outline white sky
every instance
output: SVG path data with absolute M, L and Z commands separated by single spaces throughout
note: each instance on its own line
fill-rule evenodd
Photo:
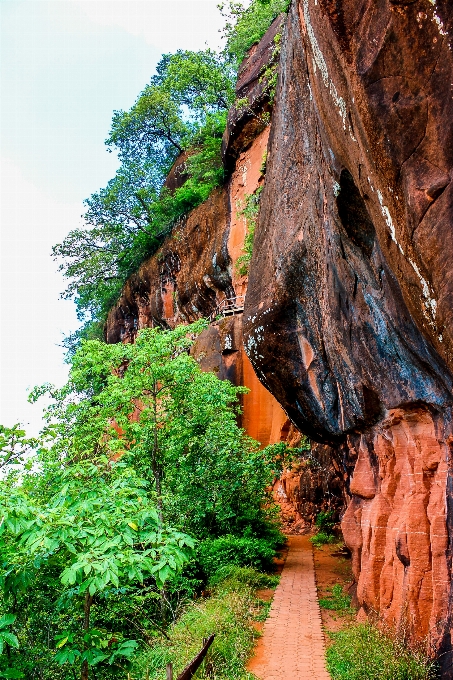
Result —
M 105 150 L 104 141 L 108 133 L 113 110 L 129 108 L 149 80 L 162 53 L 183 49 L 202 49 L 207 41 L 210 47 L 218 47 L 222 18 L 213 0 L 0 0 L 0 171 L 0 424 L 9 425 L 22 421 L 32 435 L 40 429 L 42 404 L 32 406 L 27 403 L 27 388 L 45 382 L 62 384 L 68 374 L 60 344 L 63 337 L 78 326 L 73 303 L 59 299 L 65 283 L 50 255 L 52 245 L 61 241 L 69 230 L 80 224 L 84 199 L 104 185 L 114 174 L 117 164 L 115 156 Z

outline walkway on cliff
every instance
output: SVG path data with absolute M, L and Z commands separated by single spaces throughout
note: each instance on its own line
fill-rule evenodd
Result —
M 325 666 L 325 648 L 315 578 L 313 554 L 312 546 L 307 536 L 290 536 L 289 541 L 289 550 L 278 587 L 276 589 L 269 616 L 264 625 L 263 635 L 258 641 L 255 655 L 248 665 L 248 669 L 262 680 L 331 680 Z

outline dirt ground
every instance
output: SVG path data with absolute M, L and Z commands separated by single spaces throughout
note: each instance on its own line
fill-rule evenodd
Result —
M 341 548 L 341 544 L 328 544 L 318 548 L 314 547 L 314 560 L 316 580 L 319 598 L 325 598 L 331 595 L 331 590 L 334 585 L 341 584 L 344 594 L 348 594 L 348 591 L 352 584 L 351 560 L 346 551 Z M 326 632 L 335 632 L 341 629 L 353 621 L 356 616 L 350 612 L 333 611 L 320 607 L 323 626 Z M 326 647 L 332 642 L 326 633 Z

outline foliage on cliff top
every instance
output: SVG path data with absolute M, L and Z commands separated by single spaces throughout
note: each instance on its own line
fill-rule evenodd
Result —
M 253 0 L 247 7 L 241 2 L 230 0 L 219 5 L 226 22 L 223 33 L 226 40 L 225 51 L 238 68 L 251 46 L 259 41 L 264 35 L 274 19 L 280 14 L 288 11 L 291 0 Z
M 214 188 L 222 183 L 224 176 L 221 158 L 221 142 L 228 110 L 234 100 L 237 69 L 250 46 L 261 38 L 275 17 L 288 8 L 289 0 L 253 0 L 248 6 L 232 1 L 221 7 L 227 21 L 224 31 L 226 46 L 220 55 L 209 49 L 196 52 L 179 50 L 174 54 L 163 55 L 154 75 L 129 111 L 114 111 L 110 133 L 106 141 L 108 151 L 117 151 L 120 165 L 114 178 L 85 201 L 84 228 L 72 230 L 64 240 L 53 248 L 53 255 L 60 263 L 59 267 L 69 282 L 63 297 L 75 299 L 79 321 L 84 325 L 64 343 L 72 351 L 82 339 L 102 338 L 105 319 L 118 298 L 125 282 L 144 260 L 157 250 L 178 220 L 206 199 Z M 174 162 L 182 152 L 188 152 L 185 167 L 186 180 L 183 186 L 172 192 L 165 186 L 165 180 Z M 275 73 L 274 69 L 262 75 L 274 86 Z

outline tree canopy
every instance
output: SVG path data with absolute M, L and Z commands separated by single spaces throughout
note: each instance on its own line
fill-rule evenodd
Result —
M 209 194 L 223 179 L 220 149 L 228 109 L 234 99 L 234 73 L 227 60 L 208 49 L 200 52 L 181 51 L 163 56 L 157 67 L 157 71 L 129 111 L 114 111 L 110 133 L 106 141 L 108 150 L 117 152 L 120 166 L 115 176 L 107 185 L 85 201 L 86 211 L 83 216 L 86 228 L 71 231 L 61 244 L 54 246 L 53 254 L 60 262 L 60 269 L 70 281 L 63 296 L 75 298 L 79 318 L 86 326 L 75 338 L 92 337 L 90 331 L 103 320 L 118 296 L 124 282 L 143 260 L 157 249 L 178 219 L 207 198 Z M 190 156 L 186 163 L 188 181 L 173 193 L 164 187 L 165 179 L 179 153 L 190 149 Z
M 107 313 L 118 298 L 124 282 L 138 267 L 142 261 L 154 253 L 179 219 L 206 199 L 214 188 L 223 182 L 224 177 L 221 159 L 221 142 L 228 110 L 235 100 L 235 82 L 238 67 L 250 46 L 261 38 L 274 18 L 288 7 L 288 0 L 253 0 L 247 7 L 231 0 L 221 7 L 227 19 L 224 31 L 225 49 L 219 54 L 207 48 L 198 52 L 183 50 L 163 55 L 152 77 L 129 111 L 115 111 L 106 144 L 108 150 L 118 154 L 120 165 L 115 176 L 106 186 L 85 200 L 84 228 L 71 231 L 64 240 L 53 248 L 53 254 L 68 282 L 64 297 L 74 298 L 82 328 L 65 342 L 71 350 L 84 338 L 101 338 Z M 165 180 L 174 162 L 183 151 L 189 152 L 186 167 L 187 182 L 172 193 L 165 186 Z
M 170 331 L 143 328 L 134 344 L 109 345 L 96 340 L 82 342 L 72 359 L 68 383 L 59 390 L 47 384 L 32 391 L 32 401 L 47 393 L 51 401 L 46 410 L 46 426 L 38 439 L 28 439 L 21 428 L 1 428 L 4 478 L 0 487 L 0 614 L 11 615 L 12 631 L 5 631 L 10 656 L 0 656 L 0 675 L 12 666 L 28 675 L 36 653 L 55 678 L 66 678 L 64 669 L 77 668 L 82 680 L 87 679 L 90 667 L 118 672 L 124 670 L 141 643 L 144 632 L 137 639 L 137 629 L 145 629 L 147 637 L 166 624 L 162 606 L 172 612 L 172 599 L 182 586 L 177 584 L 185 564 L 192 564 L 193 577 L 186 578 L 189 592 L 200 583 L 200 562 L 196 561 L 197 541 L 214 541 L 225 535 L 259 537 L 269 532 L 270 505 L 266 489 L 286 461 L 282 447 L 262 449 L 237 426 L 238 398 L 243 390 L 202 371 L 190 354 L 190 346 L 205 325 L 204 321 Z M 273 543 L 263 547 L 257 537 L 255 549 L 270 557 Z M 208 543 L 202 552 L 204 563 L 209 564 Z M 20 649 L 16 650 L 10 634 L 16 636 Z

